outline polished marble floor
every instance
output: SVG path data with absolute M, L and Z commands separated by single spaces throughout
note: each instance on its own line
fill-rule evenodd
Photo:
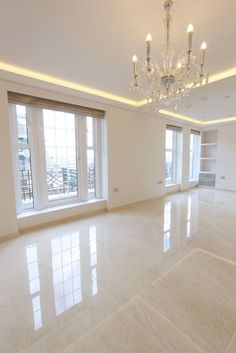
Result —
M 34 231 L 0 245 L 0 353 L 147 353 L 236 353 L 236 193 L 207 189 L 195 189 L 190 191 L 169 196 L 159 200 L 153 200 L 129 208 Z

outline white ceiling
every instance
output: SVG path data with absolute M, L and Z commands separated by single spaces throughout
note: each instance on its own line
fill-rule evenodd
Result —
M 190 98 L 190 102 L 187 102 L 187 104 L 182 104 L 179 108 L 178 113 L 198 120 L 207 121 L 219 119 L 224 119 L 231 118 L 236 116 L 236 76 L 222 80 L 216 82 L 196 89 L 191 92 Z
M 132 96 L 128 89 L 132 73 L 131 62 L 131 57 L 134 52 L 142 59 L 145 54 L 145 36 L 149 32 L 153 35 L 153 51 L 156 57 L 160 58 L 159 51 L 163 41 L 162 0 L 121 0 L 117 1 L 101 0 L 69 0 L 65 1 L 51 0 L 22 0 L 18 2 L 11 0 L 0 0 L 0 61 L 26 68 L 87 86 L 132 99 L 141 98 L 136 96 Z M 236 55 L 235 22 L 236 4 L 235 0 L 176 0 L 173 39 L 177 52 L 186 49 L 187 42 L 186 27 L 190 21 L 194 26 L 194 51 L 198 52 L 202 39 L 208 43 L 207 64 L 209 73 L 213 74 L 236 66 L 235 59 Z M 198 119 L 207 120 L 225 117 L 230 114 L 236 116 L 235 100 L 236 96 L 236 85 L 228 86 L 228 80 L 224 80 L 204 88 L 196 89 L 192 96 L 190 109 L 180 108 L 181 113 Z M 231 95 L 231 98 L 225 99 L 225 95 Z M 198 100 L 206 96 L 208 100 Z

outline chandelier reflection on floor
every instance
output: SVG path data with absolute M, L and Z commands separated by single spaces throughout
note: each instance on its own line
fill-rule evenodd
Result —
M 186 106 L 189 104 L 188 99 L 190 90 L 194 88 L 208 83 L 208 75 L 204 70 L 206 47 L 205 41 L 202 44 L 199 58 L 193 55 L 192 49 L 193 29 L 192 24 L 189 24 L 187 29 L 188 39 L 188 49 L 180 54 L 176 63 L 173 63 L 174 59 L 174 48 L 170 41 L 170 32 L 172 20 L 173 4 L 173 0 L 166 0 L 164 3 L 164 18 L 166 42 L 161 51 L 163 62 L 162 67 L 159 67 L 156 61 L 151 57 L 151 46 L 152 38 L 149 33 L 146 38 L 146 57 L 140 75 L 137 70 L 138 60 L 137 55 L 133 55 L 133 77 L 130 88 L 131 92 L 139 91 L 143 94 L 147 102 L 147 107 L 152 111 L 157 112 L 162 108 L 170 106 L 174 106 L 176 111 L 181 101 L 184 101 Z

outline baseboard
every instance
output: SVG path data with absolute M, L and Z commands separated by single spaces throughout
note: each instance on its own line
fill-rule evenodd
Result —
M 16 233 L 9 234 L 1 236 L 0 237 L 0 244 L 1 244 L 7 241 L 15 238 L 19 236 L 20 236 L 20 232 L 16 232 Z
M 20 235 L 31 233 L 31 232 L 47 228 L 72 222 L 77 220 L 89 218 L 93 216 L 94 216 L 105 213 L 107 211 L 106 208 L 98 210 L 90 211 L 89 211 L 85 213 L 80 213 L 82 214 L 67 217 L 63 218 L 63 219 L 51 221 L 43 223 L 37 224 L 31 226 L 25 227 L 20 229 L 19 234 Z
M 157 200 L 163 198 L 165 196 L 164 194 L 162 195 L 151 198 L 143 200 L 137 201 L 122 205 L 113 207 L 107 209 L 108 212 L 118 211 L 121 210 L 135 207 L 140 205 L 144 205 L 145 203 L 149 203 L 149 202 Z

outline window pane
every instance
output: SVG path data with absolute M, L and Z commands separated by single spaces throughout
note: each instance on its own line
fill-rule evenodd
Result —
M 171 184 L 172 183 L 174 178 L 173 177 L 173 152 L 171 151 L 166 151 L 166 165 L 165 176 L 166 182 L 167 184 Z
M 30 149 L 18 149 L 19 168 L 20 178 L 20 188 L 22 205 L 22 209 L 24 210 L 31 209 L 34 207 L 33 194 L 32 171 L 31 164 L 31 160 Z
M 190 180 L 193 179 L 194 175 L 193 166 L 193 151 L 190 151 L 190 155 L 189 166 L 189 174 Z
M 56 112 L 49 110 L 43 110 L 43 111 L 45 145 L 46 158 L 47 174 L 48 200 L 51 201 L 65 198 L 78 196 L 78 188 L 77 171 L 76 154 L 75 131 L 75 115 L 62 112 Z
M 28 137 L 27 124 L 26 107 L 22 105 L 16 105 L 17 126 L 18 132 L 18 143 L 21 144 L 28 144 Z
M 87 132 L 87 146 L 89 147 L 93 147 L 94 143 L 93 138 L 93 119 L 92 117 L 88 117 L 86 118 Z
M 173 140 L 174 132 L 170 130 L 167 129 L 166 132 L 166 149 L 173 149 Z
M 194 146 L 194 136 L 196 135 L 190 134 L 190 150 L 193 150 Z
M 198 176 L 199 160 L 200 156 L 199 153 L 200 139 L 200 135 L 190 134 L 190 146 L 189 165 L 189 179 L 192 180 L 197 180 Z
M 88 177 L 88 196 L 89 198 L 93 198 L 96 197 L 96 171 L 95 158 L 95 154 L 94 150 L 90 149 L 88 150 L 87 151 L 87 159 Z

